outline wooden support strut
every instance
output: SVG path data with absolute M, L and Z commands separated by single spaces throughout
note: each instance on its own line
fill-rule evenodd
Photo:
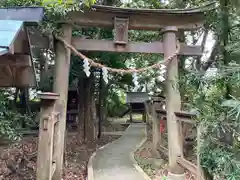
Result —
M 55 164 L 54 154 L 55 150 L 54 147 L 55 125 L 57 122 L 57 116 L 55 116 L 59 113 L 54 112 L 55 107 L 55 103 L 56 101 L 59 97 L 57 94 L 53 93 L 43 93 L 38 95 L 41 100 L 40 122 L 39 129 L 39 141 L 38 146 L 37 167 L 37 180 L 51 180 L 56 168 L 55 168 L 54 164 Z

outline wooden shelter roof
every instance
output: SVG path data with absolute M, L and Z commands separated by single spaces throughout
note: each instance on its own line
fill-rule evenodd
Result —
M 43 8 L 36 7 L 28 8 L 21 7 L 19 8 L 0 8 L 0 87 L 33 87 L 37 85 L 36 78 L 35 70 L 31 50 L 31 46 L 29 40 L 29 35 L 27 30 L 24 25 L 28 25 L 37 24 L 43 17 Z
M 126 92 L 126 103 L 143 103 L 148 100 L 149 100 L 149 96 L 147 92 Z
M 0 20 L 0 45 L 1 49 L 0 50 L 0 55 L 2 55 L 8 53 L 9 53 L 10 49 L 11 44 L 12 45 L 21 29 L 23 26 L 23 21 L 4 20 Z
M 24 21 L 25 24 L 36 24 L 43 19 L 44 15 L 44 8 L 42 7 L 10 7 L 8 8 L 0 8 L 0 20 L 17 20 Z

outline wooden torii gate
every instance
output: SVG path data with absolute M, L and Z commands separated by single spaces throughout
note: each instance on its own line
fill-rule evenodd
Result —
M 199 28 L 203 26 L 204 14 L 205 11 L 211 9 L 212 4 L 209 4 L 204 7 L 184 10 L 150 9 L 140 9 L 122 8 L 96 5 L 84 12 L 73 12 L 69 14 L 69 20 L 60 21 L 63 34 L 62 38 L 68 43 L 71 44 L 77 49 L 81 51 L 97 51 L 120 52 L 126 52 L 164 54 L 164 57 L 167 58 L 176 52 L 177 44 L 177 37 L 178 31 L 191 31 Z M 58 94 L 59 98 L 53 97 L 55 111 L 60 112 L 59 116 L 58 127 L 54 135 L 55 143 L 50 143 L 51 147 L 43 140 L 41 146 L 49 147 L 49 151 L 39 149 L 38 160 L 38 175 L 37 180 L 42 180 L 41 176 L 44 172 L 48 172 L 44 179 L 60 180 L 62 172 L 64 147 L 64 143 L 66 124 L 66 116 L 68 88 L 68 79 L 70 59 L 71 54 L 70 49 L 66 48 L 61 41 L 57 41 L 55 46 L 56 48 L 56 56 L 54 88 L 54 92 Z M 168 131 L 169 151 L 169 163 L 171 172 L 177 174 L 182 174 L 183 170 L 177 162 L 178 156 L 182 156 L 182 151 L 179 138 L 178 124 L 174 112 L 180 111 L 181 103 L 181 97 L 176 85 L 178 78 L 178 62 L 176 57 L 169 64 L 167 68 L 167 76 L 166 91 L 167 89 L 166 104 Z M 108 28 L 115 29 L 114 40 L 83 39 L 79 37 L 72 37 L 72 24 L 77 24 L 82 27 L 86 26 L 89 27 Z M 128 42 L 128 30 L 145 30 L 158 31 L 163 34 L 163 41 L 147 42 Z M 180 54 L 187 56 L 198 56 L 202 55 L 202 50 L 200 46 L 191 46 L 181 43 L 180 46 Z M 45 156 L 49 157 L 48 153 L 52 153 L 52 146 L 54 146 L 54 160 L 50 164 L 54 165 L 54 172 L 51 166 L 43 166 L 45 160 L 41 158 Z M 41 118 L 42 122 L 46 119 Z M 44 130 L 41 128 L 40 133 Z

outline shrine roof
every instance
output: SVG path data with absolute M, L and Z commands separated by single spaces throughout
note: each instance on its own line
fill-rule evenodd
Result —
M 1 55 L 8 53 L 10 47 L 13 43 L 22 27 L 23 27 L 23 21 L 7 20 L 0 20 L 0 54 Z
M 23 30 L 23 25 L 26 24 L 36 24 L 43 19 L 44 13 L 44 9 L 41 7 L 11 7 L 7 8 L 0 8 L 0 55 L 1 55 L 9 53 L 10 46 L 13 44 L 20 31 Z
M 0 85 L 2 87 L 34 87 L 37 85 L 35 69 L 32 57 L 30 44 L 29 39 L 29 35 L 23 25 L 37 25 L 39 21 L 43 20 L 44 13 L 44 9 L 41 7 L 10 7 L 8 8 L 0 8 L 0 70 L 0 74 L 1 78 Z M 7 73 L 5 73 L 5 67 L 9 67 Z M 16 69 L 13 72 L 11 68 Z M 20 67 L 25 67 L 24 70 Z
M 4 54 L 8 53 L 8 48 L 0 48 L 0 56 Z
M 143 103 L 148 100 L 149 100 L 149 96 L 147 92 L 127 92 L 126 95 L 126 102 L 129 103 Z
M 10 7 L 8 8 L 0 8 L 0 20 L 18 20 L 23 21 L 26 23 L 36 23 L 42 20 L 44 16 L 44 8 L 42 7 Z

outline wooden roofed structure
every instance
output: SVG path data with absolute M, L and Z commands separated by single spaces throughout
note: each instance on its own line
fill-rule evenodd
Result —
M 36 76 L 31 50 L 31 45 L 29 39 L 29 34 L 26 25 L 36 25 L 43 17 L 43 8 L 39 7 L 35 7 L 33 8 L 0 8 L 0 87 L 34 87 L 37 85 Z
M 130 107 L 129 106 L 130 110 L 129 108 L 130 116 L 130 122 L 133 122 L 132 113 L 142 113 L 142 119 L 145 123 L 146 119 L 145 106 L 145 102 L 149 100 L 149 96 L 147 92 L 127 92 L 126 95 L 126 102 Z

